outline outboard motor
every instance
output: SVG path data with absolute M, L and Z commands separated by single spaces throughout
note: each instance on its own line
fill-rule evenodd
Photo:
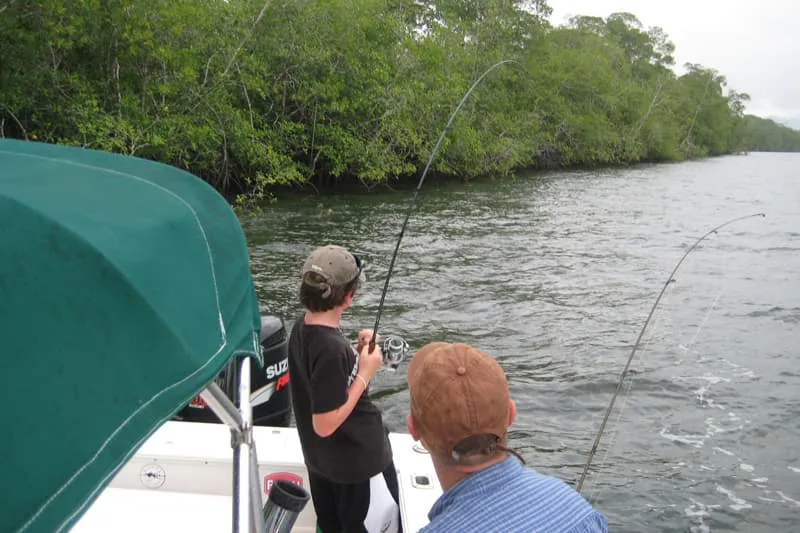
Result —
M 271 315 L 261 315 L 261 343 L 263 351 L 264 363 L 264 369 L 257 369 L 255 365 L 251 366 L 251 400 L 253 412 L 253 424 L 259 426 L 275 426 L 288 427 L 291 414 L 291 405 L 289 391 L 288 342 L 288 336 L 283 320 Z
M 291 406 L 288 385 L 289 381 L 288 362 L 288 336 L 283 322 L 280 318 L 270 315 L 261 315 L 261 342 L 264 360 L 264 367 L 260 369 L 255 362 L 251 362 L 251 400 L 254 425 L 288 427 L 291 414 Z M 176 415 L 176 419 L 187 421 L 220 423 L 219 419 L 198 395 Z M 238 374 L 236 366 L 237 360 L 232 360 L 217 377 L 215 381 L 233 402 L 237 404 L 238 386 Z

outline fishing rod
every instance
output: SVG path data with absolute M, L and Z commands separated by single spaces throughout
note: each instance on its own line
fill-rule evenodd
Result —
M 401 242 L 407 227 L 410 216 L 415 207 L 417 197 L 430 167 L 450 126 L 463 105 L 466 101 L 476 86 L 493 70 L 501 65 L 508 63 L 518 63 L 513 60 L 502 60 L 489 67 L 469 88 L 464 95 L 443 129 L 431 154 L 409 204 L 401 230 L 399 234 L 389 266 L 384 285 L 382 291 L 372 335 L 369 344 L 369 352 L 374 350 L 380 320 L 383 311 L 385 299 L 388 289 L 389 283 Z M 402 358 L 402 352 L 391 351 L 394 353 L 399 353 Z M 393 364 L 399 364 L 399 361 L 395 362 L 393 360 Z M 388 338 L 387 343 L 393 340 Z
M 688 255 L 704 240 L 712 234 L 716 234 L 718 230 L 735 222 L 754 217 L 765 217 L 765 213 L 757 213 L 735 218 L 714 227 L 694 242 L 690 248 L 684 253 L 668 277 L 648 315 L 644 324 L 636 340 L 629 356 L 617 382 L 616 388 L 605 411 L 604 416 L 582 472 L 575 489 L 580 492 L 593 460 L 596 454 L 607 423 L 618 395 L 621 390 L 633 359 L 640 345 L 641 340 L 648 325 L 668 286 L 675 281 L 674 276 Z

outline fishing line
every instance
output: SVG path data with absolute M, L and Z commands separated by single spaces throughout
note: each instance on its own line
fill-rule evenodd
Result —
M 206 94 L 198 96 L 198 100 L 194 107 L 190 108 L 190 112 L 193 111 L 202 103 L 218 88 L 230 70 L 235 60 L 248 40 L 253 36 L 256 27 L 260 22 L 270 4 L 271 0 L 266 0 L 266 1 L 252 24 L 250 29 L 237 46 L 229 60 L 224 70 L 206 93 Z
M 607 423 L 617 397 L 621 390 L 633 359 L 639 347 L 644 333 L 668 286 L 675 281 L 674 276 L 688 255 L 693 252 L 700 243 L 712 234 L 716 234 L 722 228 L 738 221 L 755 217 L 765 217 L 765 213 L 757 213 L 735 218 L 725 222 L 713 228 L 696 240 L 682 256 L 668 277 L 662 288 L 641 329 L 619 378 L 614 392 L 608 405 L 584 467 L 575 489 L 580 491 L 596 454 Z
M 425 178 L 434 158 L 437 153 L 444 138 L 454 119 L 476 86 L 492 71 L 501 65 L 508 63 L 518 63 L 513 60 L 502 60 L 489 67 L 469 88 L 464 95 L 442 131 L 425 167 L 421 177 L 410 201 L 397 241 L 389 266 L 382 291 L 372 335 L 369 344 L 369 351 L 374 350 L 380 320 L 383 311 L 385 299 L 388 289 L 389 283 L 401 242 L 407 227 L 410 216 L 415 207 L 417 197 Z
M 716 306 L 727 285 L 727 282 L 720 290 L 711 305 L 708 311 L 705 315 L 703 319 L 696 329 L 695 333 L 689 343 L 684 349 L 687 354 L 690 352 L 706 323 L 709 316 Z
M 598 464 L 597 462 L 597 467 L 605 466 L 608 456 L 615 444 L 621 420 L 628 402 L 630 393 L 636 380 L 635 374 L 629 380 L 617 418 L 613 425 L 613 429 L 609 441 L 602 458 Z M 725 283 L 717 294 L 710 307 L 697 327 L 693 336 L 687 347 L 679 344 L 679 349 L 683 349 L 688 353 L 692 348 L 704 327 L 708 319 L 726 288 L 728 283 Z M 588 497 L 589 501 L 593 501 L 599 487 L 594 487 Z M 660 317 L 657 317 L 651 329 L 656 329 L 660 321 Z M 647 347 L 652 343 L 652 335 L 644 346 Z M 668 293 L 665 302 L 669 299 L 670 292 Z M 682 359 L 677 364 L 683 362 L 683 357 Z
M 203 95 L 202 90 L 206 85 L 205 81 L 202 83 L 198 92 L 194 94 L 195 102 L 192 107 L 189 108 L 188 113 L 194 112 L 200 105 L 205 103 L 209 96 L 215 92 L 224 81 L 239 54 L 244 46 L 252 37 L 256 28 L 264 16 L 272 0 L 266 0 L 251 26 L 249 30 L 239 42 L 228 61 L 226 66 L 222 73 L 217 77 L 207 91 Z M 156 119 L 148 126 L 143 129 L 143 133 L 147 133 L 158 124 L 164 120 L 163 116 Z M 213 53 L 207 63 L 205 76 L 207 81 L 208 71 L 208 67 L 213 57 Z M 209 105 L 209 108 L 215 113 L 213 108 Z M 216 117 L 218 122 L 220 118 Z

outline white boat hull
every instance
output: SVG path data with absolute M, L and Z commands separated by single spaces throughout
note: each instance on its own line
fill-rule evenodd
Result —
M 194 533 L 230 531 L 232 522 L 232 451 L 229 431 L 225 425 L 190 422 L 169 421 L 153 434 L 122 469 L 74 527 L 73 533 L 127 532 L 170 533 L 189 530 Z M 415 532 L 428 523 L 427 512 L 442 492 L 429 456 L 408 434 L 391 433 L 390 438 L 399 480 L 401 516 L 405 533 Z M 308 478 L 297 433 L 294 428 L 256 426 L 253 430 L 259 463 L 259 480 L 264 502 L 272 480 L 283 477 L 293 479 L 308 490 Z M 314 533 L 316 517 L 311 501 L 297 519 L 293 532 Z

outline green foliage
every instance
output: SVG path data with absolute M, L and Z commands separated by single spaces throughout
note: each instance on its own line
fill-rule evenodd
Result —
M 785 152 L 800 152 L 800 131 L 795 130 L 777 123 L 772 120 L 750 115 L 744 115 L 740 129 L 741 140 L 740 149 L 744 151 Z
M 748 95 L 727 89 L 724 77 L 711 68 L 689 64 L 681 76 L 672 71 L 674 46 L 660 27 L 646 28 L 631 13 L 614 13 L 607 17 L 574 17 L 566 27 L 552 27 L 545 18 L 551 13 L 545 1 L 467 0 L 321 0 L 316 2 L 243 0 L 198 0 L 115 2 L 96 0 L 0 1 L 0 135 L 76 145 L 145 157 L 189 169 L 225 193 L 237 196 L 236 206 L 244 207 L 264 201 L 273 187 L 361 182 L 368 186 L 396 179 L 416 179 L 426 163 L 442 129 L 468 87 L 491 65 L 506 58 L 516 62 L 496 69 L 474 92 L 454 122 L 431 171 L 464 179 L 509 173 L 520 169 L 672 160 L 750 150 L 800 150 L 799 133 L 744 113 Z

